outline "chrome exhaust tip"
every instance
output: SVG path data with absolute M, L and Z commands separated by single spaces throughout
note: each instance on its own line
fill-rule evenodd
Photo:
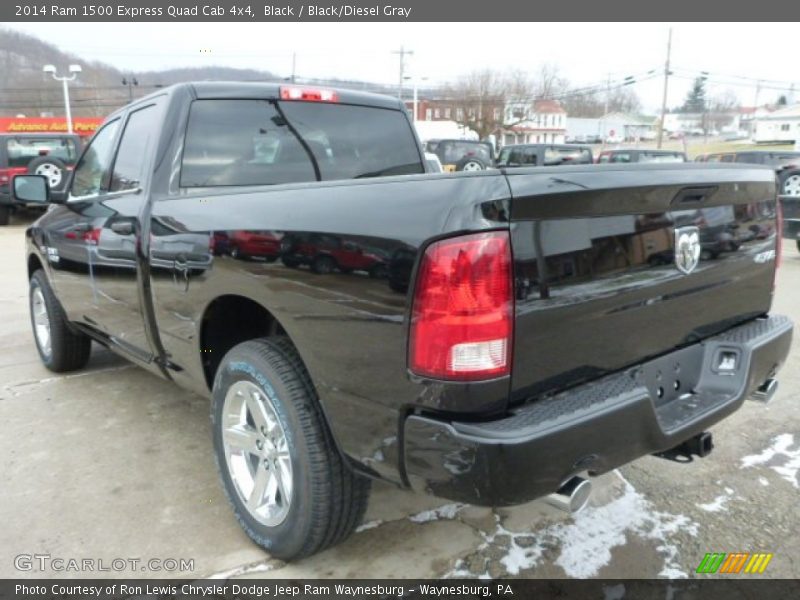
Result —
M 766 404 L 772 400 L 778 388 L 778 383 L 777 379 L 771 378 L 765 381 L 751 396 L 751 399 Z
M 549 495 L 544 498 L 547 503 L 565 512 L 572 514 L 576 513 L 585 507 L 591 497 L 592 485 L 590 481 L 581 477 L 575 476 L 562 485 L 556 492 Z

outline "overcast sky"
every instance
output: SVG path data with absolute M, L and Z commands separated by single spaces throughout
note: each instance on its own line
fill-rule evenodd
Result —
M 19 23 L 6 26 L 30 33 L 89 60 L 100 60 L 126 70 L 156 70 L 173 67 L 211 65 L 264 69 L 285 76 L 291 72 L 292 52 L 296 52 L 298 77 L 334 77 L 360 79 L 390 84 L 398 81 L 398 56 L 391 53 L 402 45 L 415 52 L 407 61 L 408 73 L 440 84 L 479 67 L 535 69 L 543 62 L 558 64 L 564 76 L 577 85 L 602 84 L 610 73 L 615 80 L 630 75 L 641 76 L 654 68 L 663 71 L 669 24 L 653 23 L 228 23 L 172 23 L 136 23 Z M 696 71 L 709 71 L 709 94 L 730 90 L 736 92 L 744 105 L 751 105 L 756 97 L 756 79 L 764 80 L 758 102 L 773 101 L 795 81 L 800 101 L 796 24 L 699 24 L 681 23 L 673 25 L 672 62 L 676 76 L 670 79 L 668 105 L 680 105 Z M 664 77 L 653 77 L 634 85 L 647 110 L 654 111 L 660 104 Z

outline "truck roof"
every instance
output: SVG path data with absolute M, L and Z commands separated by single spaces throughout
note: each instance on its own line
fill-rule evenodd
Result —
M 297 88 L 313 90 L 327 90 L 335 92 L 338 104 L 354 104 L 388 109 L 401 110 L 405 108 L 402 102 L 396 98 L 389 96 L 327 86 L 270 82 L 222 82 L 202 81 L 199 82 L 180 83 L 159 89 L 152 93 L 135 101 L 136 105 L 153 97 L 173 94 L 179 90 L 189 89 L 191 94 L 198 99 L 280 99 L 280 88 Z M 108 116 L 125 110 L 125 106 Z

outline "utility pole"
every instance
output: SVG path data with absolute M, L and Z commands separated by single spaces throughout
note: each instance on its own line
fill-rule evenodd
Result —
M 138 82 L 135 77 L 131 76 L 130 78 L 122 78 L 122 85 L 127 86 L 128 90 L 129 102 L 132 102 L 133 98 L 133 91 L 132 93 L 133 86 L 138 86 Z
M 405 55 L 414 55 L 414 52 L 410 50 L 406 50 L 402 44 L 399 51 L 394 51 L 391 53 L 399 55 L 399 77 L 398 98 L 402 101 L 403 84 L 404 80 L 405 60 Z
M 604 109 L 603 114 L 601 121 L 601 153 L 605 148 L 606 141 L 607 139 L 607 135 L 606 118 L 608 113 L 609 107 L 610 88 L 611 80 L 611 75 L 609 72 L 607 75 L 607 81 L 604 105 Z
M 669 28 L 665 66 L 663 91 L 661 113 L 657 142 L 657 148 L 661 149 L 662 145 L 664 126 L 666 112 L 668 88 L 668 83 L 670 71 L 671 42 L 672 40 L 672 28 Z
M 292 52 L 292 60 L 291 79 L 291 83 L 295 83 L 296 75 L 296 52 Z

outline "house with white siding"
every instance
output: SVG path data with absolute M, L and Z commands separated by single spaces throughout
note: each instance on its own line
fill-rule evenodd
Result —
M 795 105 L 776 110 L 765 114 L 757 115 L 753 135 L 753 141 L 762 143 L 769 142 L 795 142 L 800 139 L 800 103 Z

